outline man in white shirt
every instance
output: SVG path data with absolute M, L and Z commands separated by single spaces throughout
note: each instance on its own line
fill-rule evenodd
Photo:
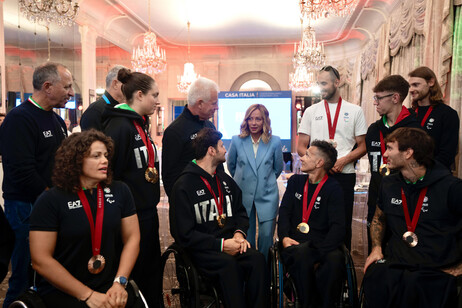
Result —
M 361 107 L 350 103 L 342 99 L 339 92 L 338 87 L 340 83 L 340 76 L 337 70 L 331 66 L 325 66 L 320 71 L 318 75 L 318 84 L 321 90 L 322 101 L 309 107 L 305 111 L 298 131 L 299 135 L 297 147 L 297 151 L 300 156 L 304 156 L 311 141 L 316 140 L 330 140 L 334 145 L 338 153 L 338 159 L 334 166 L 330 172 L 343 188 L 344 194 L 346 224 L 346 233 L 345 244 L 349 250 L 351 247 L 351 226 L 354 197 L 354 187 L 356 178 L 354 166 L 354 162 L 366 153 L 365 135 L 367 131 L 367 126 L 364 115 Z

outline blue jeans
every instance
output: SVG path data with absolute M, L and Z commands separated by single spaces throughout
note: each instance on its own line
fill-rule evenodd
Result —
M 29 219 L 33 204 L 33 203 L 14 200 L 4 200 L 5 215 L 15 235 L 15 242 L 11 260 L 12 274 L 9 280 L 9 287 L 3 304 L 3 308 L 7 307 L 30 286 L 29 281 L 29 274 L 28 276 L 31 261 L 29 247 Z

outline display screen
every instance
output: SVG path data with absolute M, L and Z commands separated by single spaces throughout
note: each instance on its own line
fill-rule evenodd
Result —
M 218 115 L 218 129 L 223 135 L 223 141 L 225 146 L 229 147 L 232 136 L 240 134 L 240 126 L 244 118 L 246 110 L 253 104 L 263 104 L 268 110 L 271 121 L 271 126 L 273 135 L 279 136 L 282 142 L 285 147 L 284 151 L 291 151 L 291 121 L 292 91 L 255 91 L 253 92 L 220 92 L 218 96 L 218 102 L 219 106 Z

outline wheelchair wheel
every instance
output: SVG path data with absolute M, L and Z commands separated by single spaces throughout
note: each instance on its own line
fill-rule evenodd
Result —
M 346 272 L 345 277 L 345 281 L 342 287 L 341 298 L 339 302 L 339 307 L 351 308 L 355 308 L 359 305 L 358 301 L 358 297 L 357 282 L 355 268 L 352 258 L 347 248 L 344 245 L 343 250 L 345 258 L 345 266 Z
M 161 263 L 163 271 L 162 287 L 163 307 L 167 308 L 172 307 L 194 307 L 193 298 L 194 297 L 190 283 L 189 273 L 182 261 L 178 251 L 170 246 L 162 255 Z
M 46 307 L 43 301 L 36 291 L 32 290 L 33 289 L 28 289 L 28 290 L 18 297 L 18 299 L 9 305 L 9 308 L 46 308 Z

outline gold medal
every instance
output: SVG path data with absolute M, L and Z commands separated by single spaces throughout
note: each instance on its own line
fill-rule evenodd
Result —
M 309 228 L 310 229 L 308 224 L 303 222 L 299 224 L 298 223 L 297 230 L 300 232 L 306 234 L 309 232 Z
M 157 183 L 159 178 L 157 169 L 154 167 L 148 167 L 145 172 L 145 177 L 146 181 L 147 181 L 154 184 Z
M 417 235 L 414 232 L 408 231 L 404 233 L 402 238 L 405 243 L 409 245 L 408 246 L 412 248 L 416 246 L 418 243 L 418 239 Z
M 90 273 L 94 274 L 98 274 L 104 269 L 105 265 L 105 258 L 101 255 L 100 254 L 92 256 L 88 262 L 88 269 Z
M 380 174 L 383 176 L 388 176 L 390 173 L 390 169 L 389 169 L 387 164 L 382 164 L 379 169 Z
M 224 227 L 226 220 L 226 214 L 222 214 L 222 215 L 217 216 L 217 222 L 219 227 L 222 228 Z

